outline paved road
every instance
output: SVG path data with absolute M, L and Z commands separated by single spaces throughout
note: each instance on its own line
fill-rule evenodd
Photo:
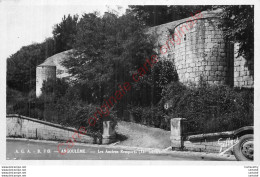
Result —
M 26 140 L 8 139 L 6 146 L 7 156 L 7 160 L 172 160 L 176 161 L 181 160 L 189 161 L 198 160 L 212 160 L 216 161 L 225 160 L 236 160 L 232 157 L 223 157 L 215 155 L 211 155 L 203 153 L 180 152 L 166 151 L 160 151 L 141 149 L 125 148 L 112 146 L 96 145 L 86 145 L 78 144 L 71 148 L 67 154 L 63 155 L 60 154 L 57 149 L 58 143 L 56 142 L 37 141 L 31 140 Z

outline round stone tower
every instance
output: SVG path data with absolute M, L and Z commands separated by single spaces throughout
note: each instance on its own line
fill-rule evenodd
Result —
M 234 46 L 230 43 L 224 41 L 223 31 L 218 28 L 218 23 L 220 19 L 216 15 L 212 15 L 208 16 L 207 14 L 202 14 L 202 18 L 197 19 L 190 27 L 184 22 L 177 25 L 174 30 L 174 33 L 177 34 L 185 30 L 185 33 L 183 33 L 181 42 L 179 45 L 175 45 L 174 52 L 174 60 L 179 79 L 183 83 L 187 85 L 193 84 L 206 83 L 212 85 L 233 85 L 234 71 Z
M 43 82 L 47 80 L 48 79 L 56 79 L 56 66 L 51 64 L 52 63 L 44 63 L 42 64 L 38 66 L 37 65 L 36 72 L 36 97 L 38 97 L 42 94 L 42 90 L 41 89 L 43 85 Z
M 72 51 L 73 50 L 68 50 L 54 55 L 48 58 L 41 64 L 37 66 L 36 71 L 36 97 L 39 97 L 42 93 L 41 89 L 44 81 L 48 80 L 46 79 L 51 79 L 56 80 L 56 78 L 63 78 L 67 79 L 71 78 L 66 68 L 61 64 L 62 62 L 63 61 L 69 58 L 69 56 Z

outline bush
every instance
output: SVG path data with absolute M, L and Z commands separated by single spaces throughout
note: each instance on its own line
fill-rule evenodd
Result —
M 96 111 L 96 108 L 100 108 L 100 106 L 92 104 L 87 104 L 86 101 L 82 101 L 81 99 L 79 87 L 69 86 L 65 81 L 59 80 L 55 81 L 49 80 L 46 82 L 44 82 L 43 93 L 39 98 L 36 98 L 34 90 L 27 94 L 23 95 L 19 92 L 14 90 L 8 90 L 7 93 L 9 102 L 12 103 L 7 106 L 7 113 L 10 114 L 11 113 L 18 114 L 51 122 L 60 124 L 64 126 L 74 127 L 78 129 L 80 126 L 84 126 L 87 130 L 88 133 L 101 134 L 102 132 L 103 120 L 111 120 L 116 123 L 117 118 L 114 111 L 110 111 L 110 115 L 106 117 L 104 116 L 96 122 L 95 126 L 89 126 L 88 119 L 93 116 Z M 60 85 L 53 88 L 54 84 Z
M 186 131 L 193 134 L 202 133 L 208 133 L 234 130 L 244 126 L 253 125 L 254 115 L 253 103 L 254 95 L 254 91 L 251 89 L 243 89 L 231 88 L 227 86 L 207 86 L 205 85 L 197 87 L 187 87 L 178 82 L 173 82 L 163 89 L 161 101 L 153 107 L 146 107 L 134 106 L 128 108 L 132 118 L 130 121 L 146 125 L 165 129 L 166 130 L 170 130 L 170 119 L 179 117 L 187 119 L 187 124 Z M 168 101 L 172 106 L 166 111 L 162 106 Z
M 254 94 L 253 90 L 231 88 L 227 86 L 202 86 L 198 87 L 188 88 L 179 83 L 174 82 L 169 85 L 163 91 L 163 98 L 161 102 L 169 101 L 173 106 L 167 111 L 171 118 L 178 117 L 186 118 L 188 121 L 187 131 L 191 132 L 204 133 L 214 132 L 225 131 L 233 130 L 244 126 L 253 125 L 254 113 L 253 106 L 253 102 Z
M 129 120 L 130 121 L 146 125 L 160 128 L 167 129 L 165 130 L 170 130 L 170 123 L 169 119 L 166 119 L 166 116 L 161 107 L 162 106 L 156 105 L 158 106 L 150 107 L 139 107 L 137 106 L 129 108 L 130 115 L 134 118 Z

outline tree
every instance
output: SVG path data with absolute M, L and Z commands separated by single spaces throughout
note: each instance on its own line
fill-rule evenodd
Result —
M 130 11 L 134 13 L 137 19 L 138 19 L 146 23 L 146 25 L 151 26 L 156 26 L 162 24 L 167 23 L 185 18 L 190 17 L 192 13 L 193 15 L 199 11 L 202 11 L 207 10 L 212 8 L 213 7 L 208 5 L 190 6 L 160 6 L 152 5 L 146 6 L 148 5 L 142 6 L 136 6 L 132 5 L 128 7 L 130 7 Z
M 50 37 L 48 38 L 46 38 L 44 42 L 41 44 L 44 45 L 45 55 L 45 56 L 50 57 L 48 56 L 53 56 L 55 53 L 56 55 L 55 42 L 54 38 Z
M 67 80 L 63 78 L 62 79 L 58 78 L 56 79 L 49 79 L 43 82 L 42 90 L 41 88 L 43 94 L 47 95 L 51 95 L 53 99 L 55 101 L 62 97 L 66 94 L 68 87 L 69 89 L 69 84 Z
M 235 43 L 239 43 L 240 47 L 238 52 L 238 56 L 242 56 L 246 59 L 249 60 L 254 58 L 254 6 L 252 5 L 232 5 L 228 6 L 217 6 L 214 8 L 222 8 L 224 12 L 220 15 L 223 20 L 220 26 L 223 28 L 226 39 Z
M 92 93 L 91 97 L 86 100 L 92 100 L 97 103 L 101 104 L 105 98 L 110 97 L 118 89 L 118 85 L 128 81 L 132 83 L 131 74 L 132 72 L 137 70 L 138 66 L 142 65 L 145 61 L 146 57 L 150 57 L 152 54 L 153 44 L 150 38 L 145 33 L 145 26 L 134 18 L 133 14 L 129 14 L 119 17 L 111 13 L 107 13 L 105 16 L 101 17 L 96 13 L 92 13 L 88 14 L 84 14 L 79 21 L 77 28 L 77 34 L 75 40 L 75 49 L 70 59 L 64 62 L 64 64 L 72 75 L 77 78 L 77 82 L 88 87 L 87 91 Z
M 12 55 L 7 59 L 7 83 L 8 87 L 24 92 L 28 92 L 33 89 L 35 88 L 36 82 L 36 69 L 37 65 L 41 64 L 45 59 L 54 54 L 54 40 L 51 38 L 47 38 L 43 43 L 37 44 L 37 43 L 22 47 L 19 51 Z
M 64 17 L 61 22 L 54 27 L 53 33 L 53 37 L 47 38 L 44 42 L 37 44 L 33 44 L 26 46 L 24 46 L 18 51 L 7 59 L 7 83 L 8 87 L 24 92 L 28 92 L 35 88 L 36 76 L 36 69 L 37 65 L 41 64 L 47 58 L 59 52 L 66 50 L 71 49 L 73 44 L 75 40 L 76 28 L 78 17 L 77 15 L 72 16 L 68 15 L 68 17 Z
M 76 29 L 78 19 L 78 15 L 72 15 L 74 16 L 69 15 L 66 17 L 65 15 L 62 19 L 62 23 L 61 21 L 60 23 L 55 25 L 53 31 L 53 36 L 55 41 L 56 53 L 57 53 L 71 49 L 75 41 Z

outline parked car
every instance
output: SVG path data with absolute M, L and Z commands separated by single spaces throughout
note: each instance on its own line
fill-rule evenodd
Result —
M 253 126 L 247 126 L 238 129 L 234 131 L 234 139 L 238 139 L 238 141 L 234 147 L 233 148 L 233 152 L 237 160 L 242 161 L 253 161 L 254 159 L 254 135 L 253 137 L 254 130 Z

